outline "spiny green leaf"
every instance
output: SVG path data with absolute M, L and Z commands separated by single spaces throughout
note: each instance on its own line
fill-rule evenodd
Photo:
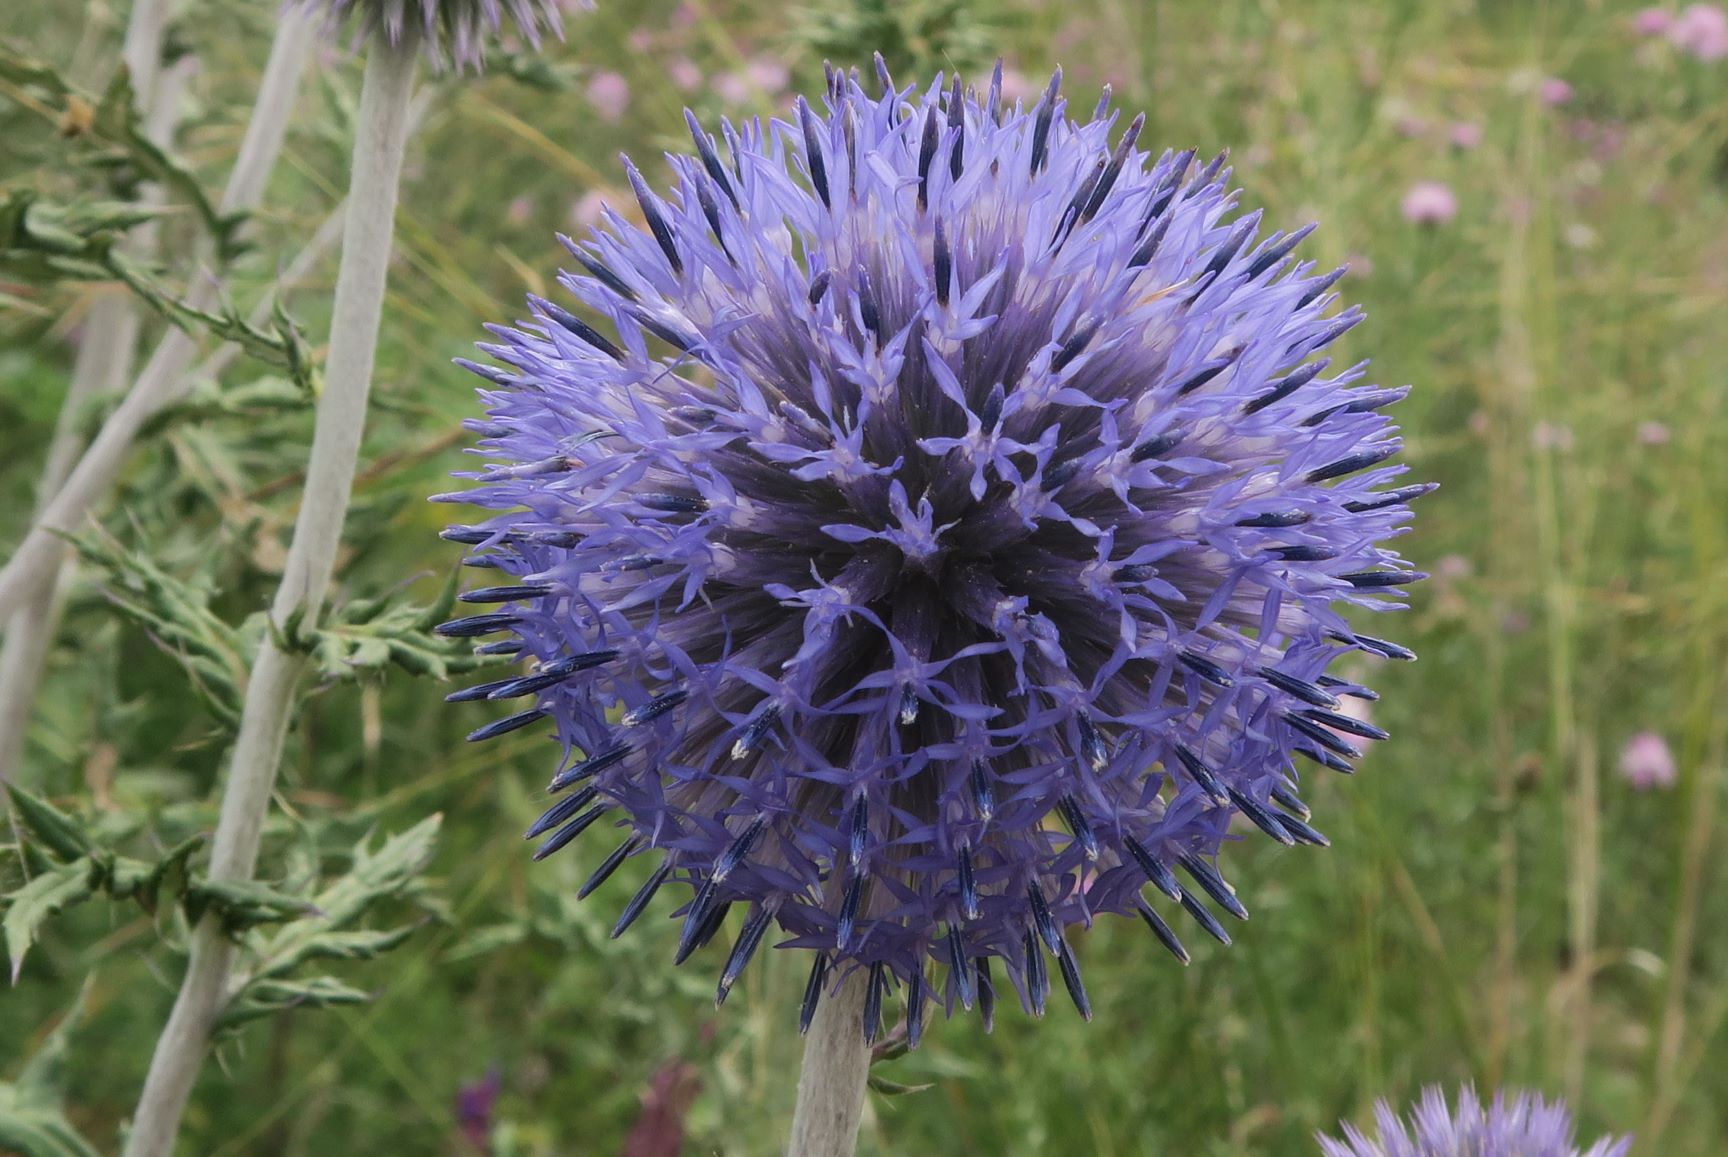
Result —
M 298 980 L 261 979 L 248 984 L 238 996 L 230 1002 L 217 1022 L 217 1030 L 230 1029 L 251 1020 L 299 1007 L 325 1007 L 366 1003 L 371 999 L 370 994 L 348 985 L 333 977 L 324 976 Z
M 492 664 L 484 657 L 478 657 L 458 642 L 433 635 L 430 627 L 449 618 L 457 593 L 453 579 L 430 608 L 386 598 L 368 598 L 339 607 L 326 624 L 307 636 L 301 648 L 311 654 L 321 678 L 328 680 L 351 679 L 393 664 L 411 674 L 443 680 L 453 674 Z
M 87 854 L 92 846 L 82 824 L 43 799 L 26 792 L 14 785 L 6 786 L 16 817 L 27 833 L 63 860 L 72 860 Z
M 191 206 L 215 240 L 219 259 L 225 263 L 242 250 L 236 237 L 246 215 L 221 213 L 189 170 L 171 158 L 147 133 L 127 68 L 117 70 L 96 108 L 93 128 L 99 134 L 113 141 L 125 150 L 128 160 L 146 175 L 170 189 Z
M 155 564 L 145 551 L 129 551 L 95 532 L 70 537 L 81 556 L 104 576 L 110 600 L 125 616 L 147 629 L 162 648 L 175 656 L 190 675 L 195 690 L 217 716 L 230 726 L 237 726 L 246 682 L 254 651 L 241 634 L 208 609 L 209 591 L 170 575 Z
M 17 982 L 25 955 L 45 921 L 68 906 L 82 902 L 94 894 L 98 877 L 96 865 L 87 858 L 63 864 L 29 882 L 6 898 L 6 913 L 0 925 L 4 932 L 11 964 L 12 983 Z
M 221 213 L 191 171 L 149 137 L 127 69 L 120 68 L 99 98 L 74 85 L 49 63 L 26 56 L 9 45 L 0 44 L 0 77 L 40 95 L 46 115 L 58 117 L 71 107 L 83 107 L 92 113 L 85 136 L 112 149 L 109 155 L 95 158 L 97 163 L 111 166 L 118 160 L 171 190 L 180 199 L 190 205 L 215 240 L 219 256 L 225 261 L 240 251 L 237 233 L 246 216 Z
M 283 893 L 259 881 L 235 880 L 196 880 L 188 886 L 183 901 L 189 920 L 195 924 L 207 913 L 214 913 L 231 933 L 262 924 L 279 923 L 304 914 L 312 907 L 304 898 Z
M 148 913 L 155 914 L 159 895 L 165 883 L 171 894 L 184 894 L 190 881 L 189 859 L 206 838 L 201 834 L 187 838 L 155 862 L 150 863 L 123 857 L 116 859 L 110 873 L 108 890 L 117 899 L 134 898 Z

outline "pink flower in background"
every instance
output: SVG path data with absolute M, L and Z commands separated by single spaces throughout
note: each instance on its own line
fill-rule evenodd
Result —
M 1622 776 L 1634 789 L 1642 791 L 1673 786 L 1677 778 L 1677 769 L 1673 754 L 1664 738 L 1655 732 L 1644 731 L 1635 734 L 1627 742 L 1620 755 L 1619 768 Z
M 1398 118 L 1394 123 L 1394 130 L 1398 135 L 1408 138 L 1417 138 L 1425 135 L 1429 128 L 1428 122 L 1423 118 L 1415 115 L 1407 115 Z
M 1543 104 L 1552 107 L 1562 106 L 1570 102 L 1573 96 L 1573 88 L 1567 81 L 1556 77 L 1544 78 L 1537 91 Z
M 1042 91 L 1044 86 L 1029 79 L 1024 73 L 1012 68 L 1003 68 L 1001 95 L 1005 103 L 1010 106 L 1018 101 L 1029 103 L 1035 101 Z
M 1658 421 L 1645 421 L 1638 426 L 1636 437 L 1642 445 L 1653 446 L 1666 445 L 1671 439 L 1671 431 L 1667 425 Z
M 1437 560 L 1434 570 L 1434 576 L 1443 582 L 1452 582 L 1469 578 L 1473 574 L 1474 568 L 1469 558 L 1460 554 L 1448 554 Z
M 1667 39 L 1678 49 L 1706 62 L 1720 60 L 1728 56 L 1728 13 L 1716 4 L 1696 3 L 1688 6 L 1679 13 L 1666 28 Z
M 1435 181 L 1422 181 L 1414 185 L 1405 193 L 1401 205 L 1402 216 L 1409 222 L 1420 225 L 1437 225 L 1449 223 L 1456 217 L 1458 207 L 1455 194 L 1446 183 Z
M 746 67 L 745 74 L 750 83 L 769 95 L 779 94 L 789 85 L 791 77 L 789 67 L 783 62 L 775 58 L 766 56 L 756 56 L 749 61 Z
M 712 88 L 716 96 L 728 105 L 744 105 L 752 99 L 753 94 L 750 81 L 738 72 L 726 71 L 715 76 L 712 83 Z
M 579 230 L 593 227 L 600 222 L 607 203 L 604 194 L 596 188 L 585 193 L 572 204 L 569 215 L 572 227 Z
M 1640 35 L 1647 36 L 1662 35 L 1673 23 L 1673 15 L 1665 9 L 1657 7 L 1648 7 L 1635 14 L 1632 20 L 1633 30 Z
M 519 196 L 510 201 L 507 207 L 505 216 L 508 223 L 517 226 L 525 225 L 531 220 L 534 210 L 534 203 L 532 198 L 525 196 Z
M 620 121 L 627 111 L 630 101 L 630 87 L 626 77 L 614 71 L 602 71 L 595 74 L 588 84 L 586 95 L 588 101 L 603 120 L 614 123 Z
M 1448 134 L 1449 142 L 1455 147 L 1462 150 L 1472 150 L 1479 146 L 1483 138 L 1483 130 L 1481 125 L 1474 122 L 1463 121 L 1451 124 Z
M 700 67 L 693 61 L 686 57 L 676 57 L 667 63 L 666 68 L 667 76 L 677 88 L 686 92 L 695 90 L 702 84 L 703 76 Z

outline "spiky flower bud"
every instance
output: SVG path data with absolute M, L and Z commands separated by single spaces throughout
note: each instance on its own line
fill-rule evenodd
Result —
M 1548 1102 L 1537 1094 L 1521 1093 L 1509 1101 L 1499 1092 L 1486 1110 L 1472 1087 L 1466 1086 L 1458 1097 L 1456 1111 L 1449 1110 L 1442 1090 L 1430 1085 L 1414 1107 L 1406 1124 L 1383 1099 L 1374 1107 L 1378 1137 L 1371 1138 L 1349 1124 L 1344 1125 L 1345 1140 L 1319 1137 L 1323 1157 L 1614 1157 L 1624 1157 L 1630 1151 L 1631 1137 L 1603 1138 L 1584 1151 L 1575 1146 L 1573 1121 L 1563 1101 Z
M 1247 916 L 1213 859 L 1237 815 L 1283 844 L 1326 842 L 1306 821 L 1292 755 L 1348 771 L 1353 735 L 1383 735 L 1339 711 L 1339 696 L 1372 694 L 1324 672 L 1348 651 L 1408 659 L 1403 648 L 1353 631 L 1341 610 L 1392 606 L 1414 574 L 1384 548 L 1425 486 L 1393 487 L 1399 442 L 1379 410 L 1404 392 L 1360 386 L 1361 365 L 1334 372 L 1319 352 L 1361 318 L 1329 311 L 1336 278 L 1289 256 L 1308 229 L 1257 239 L 1260 214 L 1238 215 L 1222 159 L 1195 168 L 1191 152 L 1149 157 L 1102 103 L 1083 124 L 1067 118 L 1058 76 L 1032 111 L 943 84 L 869 97 L 855 79 L 832 75 L 823 113 L 800 101 L 790 121 L 722 127 L 727 157 L 692 118 L 695 155 L 670 158 L 679 186 L 668 200 L 625 162 L 647 230 L 616 216 L 571 252 L 584 271 L 562 282 L 599 325 L 537 297 L 519 328 L 494 327 L 486 380 L 477 488 L 442 498 L 497 510 L 490 521 L 445 532 L 505 578 L 464 598 L 503 608 L 446 625 L 450 636 L 514 635 L 483 647 L 533 660 L 530 673 L 456 694 L 525 704 L 474 738 L 548 721 L 568 754 L 550 787 L 563 797 L 532 830 L 545 856 L 602 819 L 627 831 L 597 880 L 631 855 L 653 854 L 662 865 L 624 912 L 622 930 L 669 879 L 689 888 L 679 960 L 715 935 L 731 905 L 747 912 L 720 984 L 722 997 L 772 925 L 817 955 L 809 1000 L 842 968 L 868 969 L 874 1013 L 891 984 L 903 984 L 914 1035 L 925 1000 L 991 1009 L 995 959 L 1033 1012 L 1042 1011 L 1054 967 L 1083 1013 L 1088 1006 L 1065 931 L 1104 912 L 1140 915 L 1178 957 L 1185 951 L 1141 891 L 1148 883 L 1223 941 L 1210 905 Z
M 545 32 L 562 37 L 561 6 L 558 0 L 285 0 L 288 4 L 325 10 L 331 28 L 354 22 L 357 40 L 382 37 L 389 43 L 398 44 L 405 35 L 413 34 L 423 38 L 428 57 L 439 67 L 448 59 L 453 60 L 458 71 L 482 67 L 488 40 L 501 34 L 507 16 L 518 33 L 537 49 Z

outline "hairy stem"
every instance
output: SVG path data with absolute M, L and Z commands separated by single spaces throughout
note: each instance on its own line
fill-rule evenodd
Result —
M 157 86 L 161 71 L 162 48 L 171 7 L 170 0 L 134 0 L 128 19 L 128 24 L 122 50 L 122 59 L 128 71 L 135 100 L 146 111 L 157 107 Z
M 865 1096 L 872 1051 L 863 1036 L 863 1013 L 868 986 L 867 973 L 855 971 L 819 1004 L 807 1036 L 788 1153 L 793 1157 L 850 1157 L 855 1152 Z
M 370 48 L 363 87 L 323 393 L 319 402 L 306 485 L 283 577 L 270 613 L 278 629 L 298 612 L 309 625 L 322 606 L 333 569 L 356 466 L 385 291 L 400 173 L 410 116 L 410 91 L 418 47 L 411 36 L 395 47 L 375 40 Z M 304 659 L 277 646 L 272 633 L 266 635 L 252 670 L 215 835 L 209 872 L 212 880 L 245 880 L 252 876 Z M 234 950 L 216 921 L 208 917 L 194 929 L 186 977 L 154 1054 L 126 1148 L 126 1157 L 170 1157 L 181 1117 L 226 998 Z
M 107 494 L 128 458 L 137 434 L 155 413 L 183 396 L 189 381 L 186 373 L 197 350 L 197 342 L 182 330 L 170 326 L 130 390 L 0 572 L 0 622 L 8 621 L 42 580 L 40 576 L 57 570 L 68 549 L 63 534 L 79 529 L 99 501 Z M 280 149 L 303 67 L 313 40 L 316 17 L 297 8 L 282 17 L 238 158 L 221 201 L 222 212 L 233 213 L 253 209 Z M 217 285 L 209 276 L 194 276 L 185 299 L 193 309 L 208 310 L 217 301 Z

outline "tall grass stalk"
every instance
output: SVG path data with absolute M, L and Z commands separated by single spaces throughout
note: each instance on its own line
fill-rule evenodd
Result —
M 353 158 L 324 389 L 319 402 L 305 490 L 282 578 L 270 614 L 278 632 L 294 617 L 311 624 L 321 608 L 331 578 L 357 463 L 385 291 L 402 161 L 411 118 L 410 93 L 419 43 L 410 35 L 394 46 L 375 38 L 369 49 Z M 281 645 L 274 632 L 265 636 L 253 666 L 214 840 L 209 873 L 213 880 L 251 879 L 304 659 Z M 157 1046 L 125 1151 L 127 1157 L 168 1157 L 212 1032 L 226 1001 L 234 948 L 215 919 L 206 917 L 193 931 L 191 953 L 182 987 Z

